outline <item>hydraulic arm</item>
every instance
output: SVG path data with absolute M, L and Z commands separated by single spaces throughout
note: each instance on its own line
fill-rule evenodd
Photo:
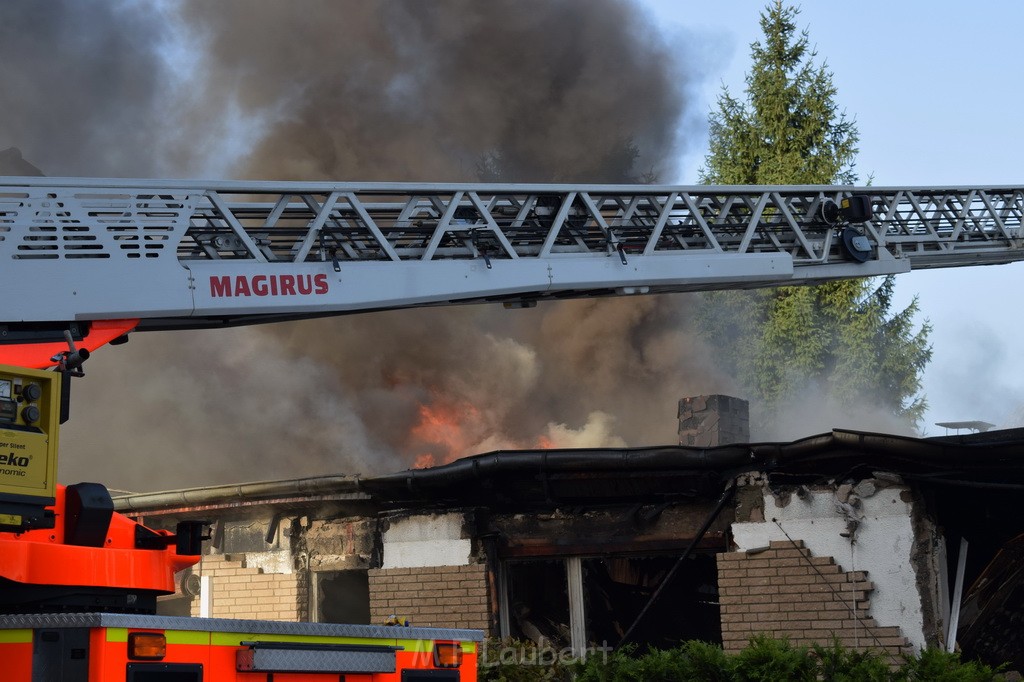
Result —
M 53 339 L 55 349 L 63 346 L 63 332 L 69 328 L 87 350 L 131 330 L 220 326 L 404 307 L 494 301 L 520 306 L 546 299 L 788 285 L 906 272 L 912 269 L 1002 263 L 1024 259 L 1024 187 L 863 188 L 819 186 L 638 186 L 359 184 L 0 178 L 0 285 L 6 293 L 0 333 L 5 341 Z

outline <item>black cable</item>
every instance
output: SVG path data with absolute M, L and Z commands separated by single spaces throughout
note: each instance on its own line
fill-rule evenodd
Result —
M 734 478 L 729 484 L 722 496 L 695 536 L 659 585 L 616 646 L 615 650 L 619 649 L 627 642 L 634 631 L 678 571 L 684 561 L 691 555 L 726 505 L 731 499 L 737 487 Z

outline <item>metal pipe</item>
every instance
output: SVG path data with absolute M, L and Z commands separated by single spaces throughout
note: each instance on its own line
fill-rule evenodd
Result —
M 957 572 L 955 578 L 955 585 L 946 640 L 946 646 L 947 652 L 951 653 L 955 651 L 960 611 L 962 603 L 962 594 L 967 552 L 968 550 L 968 542 L 966 538 L 961 538 L 958 557 Z

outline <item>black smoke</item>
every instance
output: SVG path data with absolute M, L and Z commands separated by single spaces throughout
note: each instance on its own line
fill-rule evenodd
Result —
M 669 45 L 639 7 L 626 0 L 379 2 L 311 0 L 288 3 L 195 0 L 160 4 L 14 1 L 0 5 L 0 88 L 8 105 L 0 116 L 0 147 L 15 145 L 49 175 L 173 176 L 214 174 L 241 178 L 448 182 L 493 179 L 517 182 L 625 182 L 672 177 L 689 138 L 680 129 L 694 75 L 686 69 L 687 50 L 700 48 L 696 40 Z M 572 445 L 665 443 L 674 439 L 676 398 L 724 388 L 688 327 L 685 297 L 559 303 L 529 311 L 474 308 L 404 311 L 268 327 L 198 333 L 136 334 L 128 345 L 97 352 L 76 392 L 75 418 L 65 431 L 61 478 L 101 478 L 114 487 L 144 489 L 325 473 L 386 471 L 407 466 L 418 456 L 450 457 L 449 448 L 416 432 L 426 406 L 461 413 L 460 454 L 543 442 Z

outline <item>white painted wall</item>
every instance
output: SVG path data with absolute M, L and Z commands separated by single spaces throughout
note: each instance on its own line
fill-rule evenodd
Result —
M 870 595 L 870 614 L 880 626 L 899 625 L 911 644 L 918 649 L 925 647 L 924 621 L 914 566 L 911 558 L 914 542 L 911 503 L 902 501 L 900 494 L 906 488 L 896 486 L 874 490 L 873 494 L 861 496 L 861 506 L 857 513 L 860 523 L 852 540 L 840 534 L 847 532 L 848 507 L 845 514 L 833 490 L 812 490 L 803 500 L 794 494 L 785 506 L 779 506 L 774 495 L 764 490 L 764 522 L 735 523 L 732 527 L 735 542 L 741 551 L 766 546 L 773 540 L 787 540 L 786 533 L 794 540 L 803 540 L 813 556 L 833 556 L 843 571 L 866 571 L 875 589 Z
M 413 568 L 435 566 L 449 566 L 466 565 L 470 564 L 471 540 L 463 537 L 464 518 L 462 514 L 452 513 L 408 517 L 391 521 L 388 529 L 383 535 L 383 555 L 382 568 Z
M 294 560 L 290 552 L 286 550 L 275 550 L 277 551 L 257 552 L 246 552 L 244 565 L 248 568 L 257 568 L 268 574 L 292 574 L 294 571 Z

